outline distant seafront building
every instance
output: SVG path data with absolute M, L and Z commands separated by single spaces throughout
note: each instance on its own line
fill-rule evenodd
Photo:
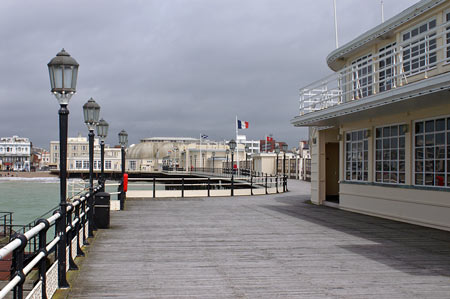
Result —
M 450 231 L 450 0 L 423 0 L 343 46 L 333 51 L 327 58 L 328 66 L 336 73 L 300 89 L 300 114 L 290 121 L 298 127 L 310 127 L 311 167 L 311 201 L 316 204 L 330 204 L 346 210 L 443 229 Z
M 69 137 L 67 147 L 67 170 L 70 172 L 89 172 L 89 142 L 87 137 L 83 137 L 80 135 L 77 137 Z M 106 173 L 111 172 L 117 172 L 121 171 L 121 148 L 112 148 L 108 146 L 105 146 L 105 163 L 104 168 Z M 50 160 L 49 167 L 52 169 L 59 169 L 59 141 L 50 141 Z M 100 147 L 99 138 L 94 138 L 94 170 L 101 170 L 100 151 Z
M 4 137 L 0 138 L 0 169 L 8 171 L 30 171 L 31 145 L 30 139 L 16 136 L 12 137 Z

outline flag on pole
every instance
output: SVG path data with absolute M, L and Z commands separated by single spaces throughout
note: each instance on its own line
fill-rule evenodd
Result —
M 269 142 L 273 141 L 273 138 L 269 136 L 267 136 L 267 142 Z
M 207 139 L 208 137 L 208 135 L 202 134 L 201 135 L 201 139 Z
M 245 121 L 237 120 L 237 128 L 240 129 L 248 129 L 249 127 L 249 122 Z

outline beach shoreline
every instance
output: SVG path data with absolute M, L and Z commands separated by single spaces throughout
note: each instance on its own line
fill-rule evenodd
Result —
M 44 178 L 51 177 L 58 178 L 58 175 L 53 174 L 48 171 L 27 172 L 21 172 L 5 171 L 1 171 L 0 173 L 0 177 L 13 177 L 32 178 L 39 178 L 43 177 Z

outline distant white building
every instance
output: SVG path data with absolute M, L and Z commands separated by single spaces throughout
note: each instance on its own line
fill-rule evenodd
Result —
M 0 138 L 0 169 L 8 171 L 30 171 L 31 144 L 28 138 L 24 138 L 16 136 L 11 137 L 4 137 Z
M 80 135 L 77 137 L 69 137 L 67 145 L 67 170 L 69 171 L 82 172 L 89 172 L 89 142 L 87 137 L 83 137 Z M 121 148 L 112 148 L 106 145 L 105 146 L 105 164 L 104 166 L 105 172 L 114 172 L 121 171 Z M 59 169 L 59 157 L 60 159 L 59 141 L 50 141 L 50 161 L 49 166 L 54 169 Z M 100 170 L 101 168 L 100 146 L 99 139 L 95 137 L 94 142 L 94 170 Z
M 260 153 L 260 141 L 251 140 L 247 140 L 246 137 L 246 135 L 238 135 L 237 138 L 237 143 L 244 144 L 244 146 L 248 146 L 249 150 L 249 154 L 256 154 Z

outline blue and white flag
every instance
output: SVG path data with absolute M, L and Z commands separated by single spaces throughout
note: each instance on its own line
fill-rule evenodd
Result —
M 203 139 L 207 139 L 208 137 L 208 135 L 202 134 L 201 135 L 202 140 Z

